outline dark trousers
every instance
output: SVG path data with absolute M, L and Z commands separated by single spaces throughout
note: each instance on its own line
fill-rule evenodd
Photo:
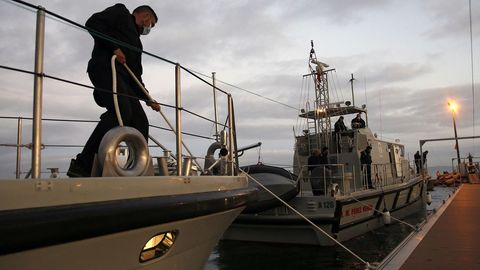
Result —
M 100 106 L 104 107 L 108 110 L 100 116 L 100 121 L 97 125 L 87 141 L 81 153 L 77 157 L 77 163 L 87 172 L 91 172 L 93 164 L 94 156 L 98 151 L 98 148 L 103 137 L 109 130 L 119 125 L 115 111 L 112 93 L 107 93 L 95 90 L 95 100 Z M 148 142 L 148 135 L 149 123 L 145 113 L 138 99 L 117 95 L 119 108 L 124 125 L 135 128 L 142 133 Z M 111 75 L 107 72 L 89 72 L 89 77 L 95 88 L 108 89 L 112 89 Z M 126 79 L 121 76 L 117 76 L 117 93 L 121 93 L 136 97 L 135 90 L 139 87 L 131 84 L 130 80 Z
M 368 187 L 373 187 L 372 181 L 371 178 L 371 165 L 365 164 L 363 166 L 364 173 L 366 177 Z

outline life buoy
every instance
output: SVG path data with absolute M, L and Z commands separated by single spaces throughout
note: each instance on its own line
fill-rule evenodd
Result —
M 98 152 L 98 160 L 102 168 L 109 166 L 117 176 L 138 176 L 143 175 L 147 171 L 149 159 L 150 158 L 147 143 L 143 135 L 135 128 L 123 126 L 125 127 L 116 127 L 107 132 L 102 139 Z M 123 167 L 119 165 L 116 154 L 118 146 L 121 142 L 125 142 L 130 151 L 129 150 L 131 164 L 127 167 Z

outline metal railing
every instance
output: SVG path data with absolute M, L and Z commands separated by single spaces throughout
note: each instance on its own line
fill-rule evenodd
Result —
M 306 190 L 307 191 L 311 189 L 313 195 L 329 195 L 333 184 L 337 184 L 342 192 L 349 192 L 351 179 L 345 175 L 353 175 L 350 173 L 346 173 L 345 169 L 346 165 L 344 164 L 323 164 L 321 165 L 303 165 L 299 175 L 299 179 L 304 178 L 304 181 L 299 180 L 300 185 L 301 195 L 304 195 Z M 309 181 L 311 186 L 305 186 L 305 183 Z M 305 174 L 306 171 L 310 171 L 308 175 Z M 312 170 L 307 170 L 313 168 Z
M 354 165 L 336 164 L 320 165 L 303 165 L 298 176 L 300 185 L 301 195 L 305 195 L 310 189 L 314 195 L 335 195 L 337 194 L 348 195 L 354 192 L 368 189 L 368 180 L 367 165 L 362 165 L 359 167 Z M 412 171 L 408 161 L 404 160 L 401 165 L 402 171 L 400 175 L 396 174 L 397 164 L 371 164 L 371 179 L 374 189 L 383 188 L 388 186 L 408 182 L 412 177 Z M 307 169 L 314 167 L 311 171 Z M 337 193 L 335 188 L 339 189 Z M 305 185 L 310 182 L 309 186 Z
M 45 21 L 46 14 L 66 23 L 85 30 L 89 33 L 97 37 L 148 55 L 175 66 L 175 106 L 159 103 L 163 107 L 175 109 L 175 117 L 176 157 L 183 157 L 182 152 L 182 116 L 182 111 L 214 124 L 216 132 L 221 125 L 228 135 L 225 143 L 225 147 L 228 151 L 227 161 L 228 167 L 226 173 L 234 175 L 238 174 L 238 157 L 233 155 L 236 151 L 237 146 L 234 113 L 234 105 L 232 96 L 227 92 L 215 86 L 215 76 L 212 83 L 206 81 L 187 68 L 177 63 L 142 50 L 85 27 L 73 21 L 52 12 L 42 7 L 33 5 L 20 0 L 11 0 L 19 5 L 28 7 L 35 10 L 37 15 L 36 28 L 35 67 L 34 72 L 1 65 L 0 68 L 30 74 L 34 76 L 34 101 L 32 123 L 32 141 L 31 145 L 32 153 L 32 165 L 31 172 L 32 178 L 40 178 L 41 170 L 41 151 L 44 146 L 42 143 L 42 120 L 43 122 L 42 111 L 43 79 L 46 78 L 55 80 L 105 92 L 112 93 L 110 89 L 102 89 L 52 76 L 44 73 L 43 69 L 44 57 Z M 213 88 L 213 92 L 220 92 L 227 96 L 227 116 L 226 124 L 219 123 L 217 110 L 216 97 L 214 94 L 214 110 L 215 120 L 202 116 L 182 107 L 181 98 L 181 70 L 185 71 L 192 76 Z M 17 142 L 15 146 L 17 150 L 16 177 L 19 178 L 20 174 L 21 147 L 28 147 L 22 144 L 21 138 L 22 128 L 22 117 L 17 117 L 18 121 Z M 182 175 L 183 158 L 177 158 L 176 161 L 178 175 Z M 115 94 L 142 100 L 138 98 L 119 93 Z M 214 134 L 215 138 L 218 142 L 218 134 Z M 163 148 L 157 141 L 153 140 L 158 145 Z
M 457 169 L 456 171 L 460 173 L 462 175 L 467 175 L 469 172 L 469 167 L 472 168 L 472 167 L 476 169 L 476 171 L 480 171 L 480 157 L 475 157 L 471 156 L 471 157 L 460 158 L 460 162 L 457 162 L 458 158 L 452 158 L 451 163 L 452 161 L 452 172 L 456 170 L 455 169 L 454 160 L 457 164 L 461 164 L 459 169 L 457 165 Z

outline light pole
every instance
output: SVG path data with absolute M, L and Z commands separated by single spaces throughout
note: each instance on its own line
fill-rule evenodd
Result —
M 458 167 L 457 168 L 458 172 L 460 172 L 460 155 L 458 141 L 457 131 L 456 127 L 455 114 L 457 110 L 457 104 L 452 101 L 450 101 L 449 100 L 448 105 L 452 113 L 453 123 L 455 140 L 456 144 L 457 160 Z

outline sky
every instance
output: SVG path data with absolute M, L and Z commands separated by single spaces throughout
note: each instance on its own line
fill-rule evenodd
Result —
M 452 115 L 447 106 L 448 100 L 453 99 L 459 104 L 456 121 L 459 136 L 478 136 L 480 129 L 480 1 L 472 0 L 473 71 L 474 88 L 472 92 L 472 71 L 468 1 L 432 0 L 387 0 L 290 1 L 282 0 L 232 1 L 165 1 L 129 1 L 124 3 L 130 11 L 141 4 L 149 4 L 156 12 L 160 20 L 148 36 L 142 36 L 144 50 L 182 65 L 200 74 L 209 81 L 212 72 L 216 72 L 217 86 L 233 95 L 239 147 L 262 141 L 261 148 L 248 151 L 240 159 L 241 165 L 260 162 L 291 167 L 293 155 L 294 134 L 302 129 L 302 122 L 296 117 L 306 103 L 306 93 L 314 87 L 301 77 L 307 73 L 310 41 L 314 41 L 317 58 L 336 70 L 330 77 L 330 101 L 351 101 L 350 74 L 355 76 L 354 92 L 356 105 L 367 104 L 369 127 L 384 140 L 398 140 L 405 145 L 407 157 L 412 159 L 421 139 L 453 137 Z M 47 16 L 46 25 L 44 73 L 50 75 L 90 85 L 86 70 L 94 40 L 86 31 Z M 9 1 L 1 0 L 0 5 L 0 65 L 34 71 L 35 13 Z M 90 89 L 44 79 L 43 118 L 97 120 L 103 109 L 95 105 Z M 32 117 L 33 80 L 31 75 L 0 69 L 0 117 Z M 174 105 L 174 66 L 144 54 L 143 59 L 144 72 L 143 80 L 153 97 L 163 104 Z M 94 128 L 92 123 L 43 122 L 43 142 L 47 145 L 83 145 Z M 28 0 L 34 5 L 38 5 L 83 25 L 90 15 L 113 5 L 118 1 L 93 1 Z M 182 76 L 182 106 L 209 118 L 214 118 L 212 88 L 183 71 Z M 65 172 L 70 161 L 82 148 L 76 147 L 46 147 L 42 152 L 42 172 L 53 166 Z M 429 166 L 450 165 L 456 155 L 453 141 L 427 143 L 423 148 L 429 150 Z M 0 179 L 15 178 L 16 148 L 0 146 Z M 210 122 L 197 119 L 184 113 L 183 131 L 212 137 L 215 129 Z M 0 119 L 0 144 L 15 144 L 17 136 L 17 119 Z M 183 136 L 195 156 L 204 157 L 211 141 Z M 480 158 L 480 139 L 459 141 L 461 157 L 471 154 Z M 151 135 L 171 149 L 175 149 L 173 133 L 151 128 Z M 152 126 L 168 127 L 160 115 L 145 107 Z M 31 121 L 23 119 L 22 144 L 31 143 Z M 31 151 L 25 148 L 22 152 L 22 172 L 30 169 Z M 219 119 L 226 119 L 225 97 L 218 93 Z M 174 124 L 174 112 L 166 105 L 161 109 Z M 155 156 L 163 154 L 156 148 L 150 151 Z

